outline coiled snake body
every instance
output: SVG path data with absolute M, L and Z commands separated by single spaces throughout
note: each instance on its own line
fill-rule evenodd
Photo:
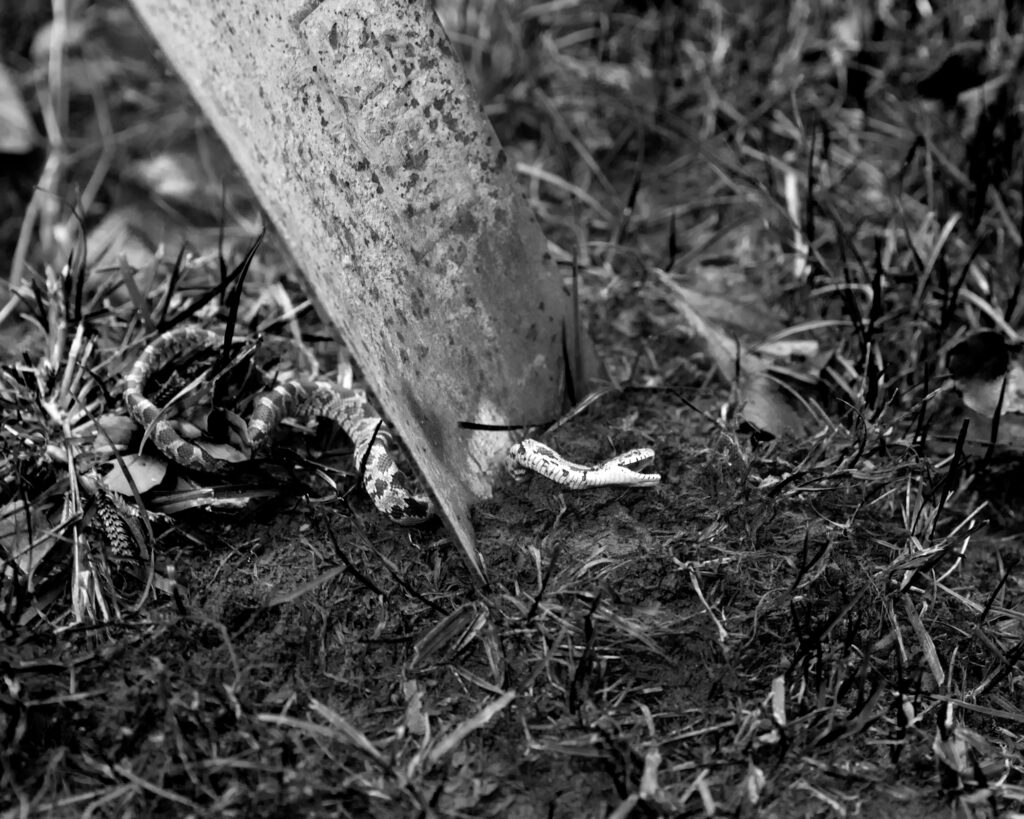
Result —
M 354 443 L 353 460 L 363 476 L 363 483 L 376 508 L 401 525 L 416 525 L 433 516 L 435 507 L 427 496 L 412 492 L 406 475 L 398 468 L 392 455 L 393 438 L 362 390 L 345 388 L 326 380 L 294 378 L 281 382 L 255 396 L 251 416 L 246 423 L 249 442 L 255 452 L 285 417 L 322 418 L 336 422 Z M 146 430 L 146 434 L 163 454 L 184 467 L 205 472 L 218 472 L 229 468 L 232 462 L 214 457 L 201 447 L 183 438 L 172 422 L 163 417 L 163 409 L 146 395 L 151 376 L 170 364 L 202 350 L 217 350 L 223 342 L 219 333 L 192 325 L 166 332 L 146 347 L 125 378 L 124 402 L 130 415 Z M 508 449 L 505 466 L 515 479 L 521 480 L 531 470 L 566 488 L 575 490 L 606 486 L 650 487 L 660 482 L 660 475 L 643 472 L 655 456 L 651 449 L 632 450 L 591 467 L 571 462 L 541 442 L 529 438 Z
M 353 461 L 362 471 L 364 485 L 375 507 L 401 525 L 415 525 L 433 516 L 433 506 L 428 497 L 411 492 L 407 477 L 399 470 L 391 453 L 394 441 L 362 390 L 345 388 L 325 380 L 294 378 L 281 382 L 254 398 L 252 415 L 247 422 L 248 437 L 253 450 L 257 450 L 284 417 L 323 418 L 336 422 L 354 443 Z M 124 400 L 129 414 L 142 425 L 160 452 L 180 465 L 204 472 L 219 472 L 230 467 L 231 462 L 213 457 L 201 447 L 184 439 L 170 421 L 162 417 L 162 409 L 146 396 L 146 387 L 153 374 L 169 364 L 201 349 L 217 349 L 223 343 L 220 335 L 204 328 L 186 326 L 164 333 L 146 348 L 126 377 Z

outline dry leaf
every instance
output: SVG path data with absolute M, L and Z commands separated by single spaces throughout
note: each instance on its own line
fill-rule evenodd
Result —
M 982 331 L 971 336 L 954 347 L 948 355 L 948 367 L 965 405 L 974 412 L 991 419 L 999 407 L 1001 415 L 1024 414 L 1024 370 L 1018 357 L 1019 347 L 1008 343 L 1003 335 L 996 331 Z
M 0 61 L 0 153 L 19 155 L 28 154 L 35 146 L 39 140 L 27 107 L 9 69 Z
M 90 426 L 90 430 L 94 432 L 92 446 L 94 454 L 101 456 L 106 455 L 111 455 L 114 450 L 121 451 L 125 449 L 138 429 L 138 425 L 124 414 L 114 413 L 106 413 L 97 418 L 95 427 Z
M 687 290 L 690 305 L 707 320 L 714 323 L 731 335 L 737 335 L 745 341 L 767 338 L 785 329 L 782 321 L 766 300 L 763 286 L 752 280 L 748 267 L 737 262 L 712 264 L 708 263 L 696 264 L 686 270 L 684 282 L 679 283 Z
M 165 460 L 146 455 L 131 454 L 124 456 L 123 461 L 139 493 L 143 494 L 162 482 L 166 474 L 168 464 Z M 103 483 L 108 490 L 115 493 L 131 497 L 133 493 L 129 482 L 118 461 L 111 461 L 112 469 L 103 479 Z
M 152 157 L 141 159 L 131 164 L 127 170 L 126 175 L 156 195 L 170 200 L 188 204 L 195 200 L 200 193 L 199 180 L 206 178 L 202 168 L 195 157 L 182 153 L 163 152 Z
M 33 570 L 59 541 L 52 532 L 46 519 L 34 505 L 28 505 L 19 499 L 9 502 L 0 508 L 0 550 L 6 555 L 10 562 L 26 575 L 31 575 Z M 9 577 L 10 566 L 0 571 L 0 577 Z
M 684 319 L 696 337 L 702 341 L 706 351 L 723 377 L 735 386 L 740 416 L 752 426 L 776 437 L 807 438 L 828 422 L 824 414 L 798 393 L 795 384 L 770 372 L 771 362 L 769 358 L 746 349 L 738 338 L 731 337 L 695 309 L 691 300 L 700 301 L 690 289 L 677 284 L 665 272 L 654 269 L 655 274 L 672 290 L 672 304 Z M 782 349 L 794 350 L 794 341 Z
M 90 266 L 101 267 L 113 265 L 119 258 L 124 258 L 131 267 L 140 268 L 152 259 L 156 243 L 148 239 L 141 220 L 141 211 L 135 207 L 121 207 L 109 212 L 87 235 L 88 261 Z
M 752 426 L 775 437 L 808 438 L 823 426 L 823 418 L 817 417 L 810 404 L 803 399 L 793 387 L 764 371 L 747 377 L 739 387 L 739 409 L 744 420 Z
M 194 444 L 205 452 L 212 458 L 216 460 L 232 463 L 241 463 L 249 460 L 249 456 L 231 444 L 210 442 L 206 441 L 193 441 Z

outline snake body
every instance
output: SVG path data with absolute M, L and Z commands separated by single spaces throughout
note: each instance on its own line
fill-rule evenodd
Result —
M 427 496 L 413 493 L 406 475 L 399 469 L 391 453 L 394 446 L 392 436 L 362 390 L 345 388 L 326 380 L 293 377 L 270 386 L 255 397 L 246 428 L 252 450 L 258 450 L 285 417 L 322 418 L 336 422 L 354 443 L 353 461 L 362 474 L 364 487 L 378 510 L 402 525 L 419 524 L 434 515 L 433 505 Z M 233 462 L 215 457 L 204 448 L 184 438 L 156 401 L 166 401 L 168 390 L 152 391 L 164 398 L 148 398 L 154 374 L 173 363 L 179 363 L 198 352 L 218 350 L 223 344 L 221 335 L 211 330 L 189 325 L 166 332 L 149 344 L 133 365 L 125 380 L 124 401 L 130 415 L 146 430 L 146 434 L 166 457 L 187 468 L 214 474 L 229 468 Z M 634 449 L 593 466 L 574 463 L 535 439 L 526 439 L 508 449 L 504 466 L 515 479 L 522 480 L 531 470 L 565 488 L 576 490 L 607 486 L 648 487 L 660 482 L 660 475 L 642 471 L 654 460 L 652 449 Z
M 648 487 L 660 483 L 660 475 L 641 471 L 653 462 L 655 452 L 648 448 L 634 449 L 608 459 L 594 466 L 586 466 L 569 461 L 549 447 L 534 439 L 527 439 L 509 448 L 506 458 L 506 468 L 515 479 L 524 480 L 529 469 L 568 489 L 579 490 L 605 486 Z
M 256 396 L 247 426 L 249 441 L 255 452 L 285 417 L 322 418 L 336 422 L 353 442 L 353 463 L 362 471 L 364 487 L 377 508 L 400 525 L 414 525 L 433 516 L 433 507 L 428 497 L 411 492 L 407 478 L 398 467 L 391 453 L 393 441 L 380 416 L 376 413 L 362 390 L 345 388 L 326 380 L 293 378 L 276 384 Z M 214 457 L 201 447 L 183 438 L 172 422 L 164 417 L 163 409 L 147 396 L 147 385 L 155 372 L 200 350 L 217 350 L 223 343 L 221 336 L 214 331 L 194 326 L 185 326 L 164 333 L 145 348 L 130 370 L 125 380 L 124 401 L 129 414 L 144 428 L 156 447 L 167 457 L 186 468 L 213 473 L 230 468 L 231 462 Z

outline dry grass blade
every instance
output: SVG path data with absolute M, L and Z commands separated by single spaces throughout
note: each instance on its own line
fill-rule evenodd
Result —
M 359 731 L 339 714 L 322 703 L 312 700 L 309 707 L 312 711 L 327 721 L 330 726 L 334 729 L 348 742 L 355 748 L 364 753 L 379 764 L 384 764 L 384 757 L 363 733 Z
M 477 714 L 461 723 L 444 736 L 438 739 L 429 752 L 427 757 L 430 764 L 435 765 L 461 745 L 472 733 L 482 728 L 503 711 L 516 699 L 517 691 L 509 690 L 484 706 Z

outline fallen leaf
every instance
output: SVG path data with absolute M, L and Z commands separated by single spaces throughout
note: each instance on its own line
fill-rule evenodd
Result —
M 121 450 L 129 444 L 133 435 L 137 432 L 138 426 L 134 421 L 122 413 L 106 413 L 97 418 L 95 428 L 96 433 L 93 445 L 95 453 L 104 452 L 109 453 L 113 449 Z
M 149 190 L 155 195 L 184 204 L 192 203 L 201 194 L 200 181 L 205 178 L 203 170 L 197 158 L 183 152 L 163 152 L 155 156 L 139 160 L 131 164 L 126 170 L 126 176 Z
M 698 339 L 722 376 L 735 387 L 738 412 L 748 424 L 775 437 L 805 438 L 826 425 L 827 419 L 822 411 L 799 393 L 795 381 L 772 372 L 772 360 L 745 347 L 739 338 L 730 336 L 712 322 L 708 321 L 693 305 L 692 301 L 699 301 L 692 290 L 678 284 L 662 271 L 655 269 L 655 273 L 672 292 L 672 304 Z M 797 342 L 791 340 L 779 348 L 790 354 L 798 349 Z M 817 346 L 812 343 L 802 347 L 803 352 L 817 351 Z
M 46 519 L 36 508 L 20 500 L 12 500 L 0 508 L 0 550 L 8 557 L 9 565 L 0 572 L 0 577 L 9 578 L 12 564 L 26 576 L 30 576 L 33 570 L 59 541 Z
M 39 141 L 31 116 L 9 69 L 0 61 L 0 153 L 19 155 L 30 153 Z
M 952 348 L 947 358 L 947 366 L 966 407 L 980 415 L 992 420 L 998 407 L 1001 415 L 1024 414 L 1024 368 L 1019 360 L 1020 346 L 1008 342 L 1001 332 L 985 330 L 974 334 Z
M 161 483 L 164 479 L 168 465 L 166 460 L 146 455 L 130 454 L 122 459 L 139 493 L 143 494 Z M 108 490 L 115 493 L 131 497 L 133 493 L 127 477 L 117 460 L 109 462 L 113 468 L 103 479 L 103 483 Z
M 793 388 L 768 372 L 751 374 L 739 387 L 739 412 L 748 424 L 777 438 L 807 438 L 823 427 L 826 419 L 820 417 L 813 406 Z

